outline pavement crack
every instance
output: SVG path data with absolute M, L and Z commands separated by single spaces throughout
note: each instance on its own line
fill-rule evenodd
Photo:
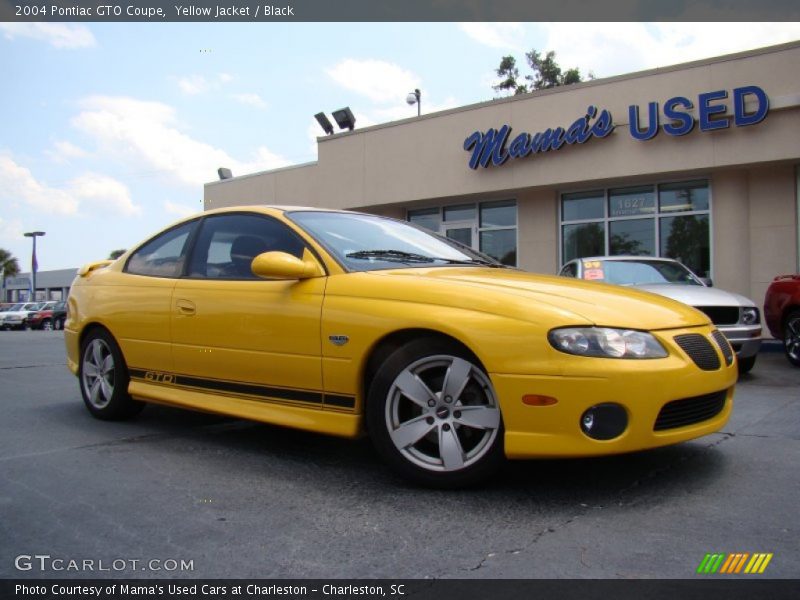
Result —
M 6 366 L 0 367 L 0 370 L 5 370 L 28 369 L 34 368 L 53 367 L 66 367 L 66 363 L 46 363 L 48 364 L 24 365 Z

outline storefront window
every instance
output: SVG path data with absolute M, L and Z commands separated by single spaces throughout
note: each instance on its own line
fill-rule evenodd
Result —
M 596 256 L 605 255 L 605 232 L 604 223 L 598 222 L 596 223 L 590 223 L 567 225 L 562 226 L 562 236 L 564 252 L 564 262 L 580 257 Z
M 463 204 L 414 210 L 408 211 L 408 221 L 430 229 L 486 254 L 509 266 L 517 266 L 517 208 L 515 199 L 471 204 Z
M 701 276 L 710 276 L 709 186 L 705 179 L 685 182 L 630 187 L 565 194 L 561 198 L 561 240 L 562 264 L 576 258 L 600 255 L 631 255 L 671 257 L 679 260 Z
M 628 219 L 611 221 L 609 225 L 609 255 L 632 255 L 655 256 L 655 233 L 652 219 Z
M 605 195 L 603 190 L 571 194 L 564 194 L 562 201 L 562 221 L 574 221 L 590 219 L 605 218 L 604 207 Z
M 426 209 L 412 210 L 408 211 L 408 221 L 416 225 L 438 232 L 440 228 L 440 210 L 437 208 Z
M 661 243 L 660 256 L 673 258 L 683 263 L 699 276 L 707 278 L 710 274 L 710 251 L 708 215 L 690 215 L 684 216 L 664 217 L 660 219 L 660 237 Z

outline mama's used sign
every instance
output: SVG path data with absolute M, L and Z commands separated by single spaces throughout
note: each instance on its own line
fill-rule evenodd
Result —
M 732 117 L 726 102 L 729 91 L 721 90 L 699 94 L 696 104 L 688 98 L 681 96 L 670 98 L 660 108 L 658 102 L 648 102 L 645 121 L 638 105 L 630 105 L 628 111 L 628 131 L 634 139 L 645 141 L 653 138 L 661 131 L 670 136 L 681 136 L 690 133 L 698 123 L 699 129 L 704 132 L 728 128 L 732 125 L 738 127 L 759 123 L 766 117 L 769 107 L 769 100 L 762 88 L 755 86 L 744 86 L 732 90 Z M 505 124 L 498 129 L 490 128 L 484 132 L 475 131 L 464 140 L 463 149 L 470 153 L 469 167 L 475 169 L 492 165 L 501 166 L 511 159 L 524 158 L 532 154 L 555 151 L 567 145 L 582 144 L 593 138 L 603 139 L 616 129 L 611 113 L 607 110 L 599 110 L 594 106 L 589 106 L 585 115 L 577 119 L 567 127 L 549 128 L 533 134 L 524 131 L 513 136 L 511 125 Z M 745 102 L 753 101 L 749 111 L 745 110 Z M 696 109 L 697 117 L 692 113 Z

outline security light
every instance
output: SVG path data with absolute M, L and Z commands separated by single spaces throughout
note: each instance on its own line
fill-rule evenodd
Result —
M 346 107 L 333 112 L 332 114 L 340 129 L 348 129 L 352 131 L 355 125 L 355 118 L 349 107 Z
M 232 179 L 233 175 L 231 169 L 227 168 L 219 168 L 218 171 L 218 175 L 220 180 Z
M 321 112 L 314 115 L 316 120 L 323 129 L 327 135 L 333 135 L 334 131 L 333 127 L 326 115 L 322 112 Z

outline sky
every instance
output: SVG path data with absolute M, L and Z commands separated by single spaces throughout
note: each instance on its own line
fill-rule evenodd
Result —
M 106 24 L 0 23 L 0 241 L 0 245 L 18 258 L 22 272 L 30 269 L 31 241 L 22 234 L 36 229 L 47 233 L 36 242 L 39 271 L 74 267 L 107 257 L 114 249 L 130 248 L 181 217 L 202 211 L 203 184 L 217 179 L 217 167 L 229 167 L 236 176 L 316 160 L 316 137 L 323 134 L 312 115 L 348 106 L 355 112 L 357 128 L 415 116 L 417 108 L 406 103 L 407 93 L 421 88 L 423 114 L 497 98 L 495 70 L 502 56 L 512 54 L 522 66 L 529 49 L 554 50 L 561 68 L 577 67 L 600 78 L 691 61 L 800 39 L 800 23 L 323 23 L 110 23 Z

